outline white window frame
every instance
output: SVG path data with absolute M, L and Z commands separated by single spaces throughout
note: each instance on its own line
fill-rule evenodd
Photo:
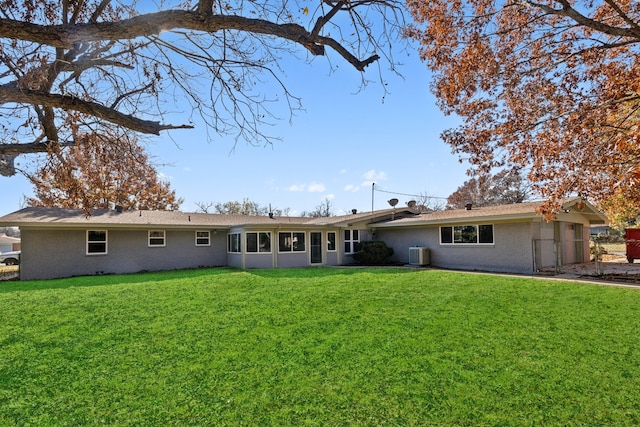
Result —
M 235 233 L 228 233 L 227 236 L 227 253 L 241 253 L 242 251 L 241 239 L 242 233 L 238 232 L 233 232 Z M 233 250 L 234 248 L 233 241 L 234 239 L 236 244 L 237 242 L 237 250 Z
M 153 248 L 161 247 L 165 247 L 166 245 L 166 231 L 164 230 L 148 230 L 148 247 L 155 247 Z M 152 240 L 161 240 L 163 244 L 160 244 L 152 243 Z M 161 236 L 159 235 L 151 235 L 154 234 L 161 234 Z
M 307 252 L 307 239 L 306 232 L 298 231 L 287 231 L 285 232 L 278 232 L 278 239 L 277 243 L 278 247 L 278 253 L 303 253 Z M 280 234 L 288 234 L 291 239 L 291 244 L 289 250 L 281 250 L 280 243 Z M 294 234 L 298 235 L 302 235 L 304 240 L 304 250 L 294 250 Z
M 344 229 L 343 237 L 344 237 L 343 245 L 345 254 L 352 254 L 356 252 L 355 245 L 360 242 L 360 229 Z M 354 232 L 358 233 L 357 234 L 357 238 L 354 238 Z M 347 244 L 349 244 L 349 250 L 347 250 Z M 346 236 L 348 232 L 348 237 Z
M 440 245 L 461 246 L 491 246 L 495 244 L 495 229 L 494 224 L 461 224 L 463 225 L 441 226 L 439 228 L 439 239 Z M 475 242 L 470 242 L 456 241 L 455 232 L 457 227 L 460 229 L 465 227 L 475 227 Z M 491 227 L 491 242 L 480 242 L 480 227 Z M 442 242 L 442 230 L 445 228 L 451 229 L 451 242 Z
M 195 233 L 195 246 L 202 247 L 211 246 L 211 232 L 208 230 L 196 230 Z M 206 233 L 206 237 L 198 235 L 201 233 L 203 234 Z M 206 243 L 199 243 L 200 240 L 204 241 L 206 238 Z
M 86 230 L 86 255 L 92 256 L 97 255 L 104 255 L 108 254 L 108 230 Z M 104 240 L 89 240 L 89 234 L 93 232 L 94 233 L 98 232 L 100 233 L 104 232 Z M 98 252 L 90 251 L 90 244 L 104 244 L 104 252 Z
M 250 254 L 267 254 L 272 253 L 273 240 L 272 239 L 272 233 L 268 231 L 249 231 L 245 233 L 245 253 Z M 260 245 L 261 240 L 260 239 L 260 235 L 267 235 L 269 242 L 269 250 L 267 251 L 262 249 Z M 249 245 L 248 241 L 249 235 L 256 235 L 256 251 L 249 251 Z

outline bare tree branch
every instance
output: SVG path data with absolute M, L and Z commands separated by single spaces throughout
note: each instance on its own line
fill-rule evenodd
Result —
M 76 111 L 95 116 L 108 121 L 114 124 L 120 125 L 141 133 L 159 135 L 162 130 L 191 128 L 194 126 L 188 125 L 166 125 L 155 121 L 143 120 L 130 115 L 121 113 L 113 109 L 94 102 L 86 101 L 71 96 L 59 95 L 25 89 L 19 89 L 12 85 L 4 85 L 0 87 L 0 104 L 9 103 L 30 103 L 67 110 Z
M 0 135 L 2 151 L 16 153 L 23 140 L 26 154 L 75 139 L 74 135 L 101 131 L 114 125 L 120 129 L 155 135 L 164 130 L 194 127 L 189 124 L 171 125 L 167 114 L 182 114 L 175 106 L 191 115 L 199 115 L 209 129 L 220 135 L 234 135 L 252 144 L 271 143 L 279 138 L 265 134 L 262 129 L 281 117 L 269 109 L 272 103 L 281 102 L 290 110 L 290 117 L 301 107 L 300 100 L 287 89 L 283 77 L 285 55 L 300 60 L 301 47 L 312 56 L 325 56 L 327 47 L 360 72 L 382 57 L 394 69 L 390 48 L 401 36 L 403 4 L 398 0 L 317 0 L 316 12 L 324 15 L 314 18 L 296 2 L 263 0 L 220 2 L 213 0 L 186 0 L 168 10 L 161 1 L 156 12 L 147 12 L 135 1 L 91 0 L 62 0 L 58 2 L 34 2 L 30 0 L 13 0 L 4 3 L 0 13 Z M 269 86 L 268 97 L 260 87 Z
M 531 1 L 526 1 L 527 4 L 540 9 L 551 15 L 565 16 L 570 18 L 577 22 L 578 24 L 609 35 L 615 36 L 636 38 L 640 37 L 640 28 L 636 25 L 629 28 L 615 27 L 585 16 L 572 7 L 570 3 L 566 0 L 558 0 L 562 5 L 562 9 L 556 9 L 547 5 Z
M 226 30 L 240 30 L 246 32 L 271 35 L 292 41 L 303 46 L 314 55 L 325 55 L 323 45 L 329 45 L 335 49 L 358 69 L 362 69 L 377 59 L 368 58 L 363 61 L 355 60 L 352 54 L 345 56 L 346 49 L 342 48 L 338 42 L 328 37 L 319 37 L 317 27 L 312 34 L 299 24 L 277 24 L 269 21 L 230 15 L 216 15 L 204 16 L 198 12 L 182 10 L 170 10 L 147 14 L 116 22 L 101 22 L 81 24 L 68 24 L 48 26 L 7 19 L 0 19 L 0 38 L 14 38 L 71 50 L 76 43 L 115 40 L 128 40 L 146 36 L 157 35 L 163 32 L 179 29 L 211 33 Z

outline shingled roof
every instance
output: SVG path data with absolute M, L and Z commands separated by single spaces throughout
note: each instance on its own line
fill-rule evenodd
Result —
M 41 207 L 28 207 L 10 214 L 0 217 L 0 225 L 40 227 L 88 227 L 131 228 L 146 227 L 192 228 L 196 227 L 225 229 L 237 226 L 266 226 L 274 224 L 283 225 L 290 224 L 304 227 L 335 226 L 347 225 L 354 222 L 378 220 L 389 217 L 395 211 L 391 209 L 338 216 L 316 218 L 304 217 L 239 215 L 196 213 L 189 213 L 173 211 L 135 210 L 128 211 L 104 210 L 93 210 L 88 217 L 83 210 Z
M 455 223 L 487 221 L 532 220 L 543 220 L 542 216 L 538 213 L 538 209 L 543 205 L 543 201 L 530 202 L 486 207 L 472 207 L 468 209 L 457 209 L 436 211 L 405 217 L 391 221 L 383 221 L 375 224 L 376 227 L 397 227 L 423 225 L 434 225 L 446 223 Z M 558 216 L 561 221 L 564 215 L 577 214 L 585 216 L 591 224 L 604 224 L 608 222 L 606 216 L 591 204 L 580 198 L 573 198 L 565 201 Z
M 138 210 L 126 210 L 119 212 L 115 210 L 93 210 L 88 217 L 83 210 L 39 207 L 28 207 L 0 218 L 0 224 L 9 224 L 17 226 L 91 226 L 118 227 L 127 228 L 156 226 L 184 228 L 200 227 L 209 228 L 228 228 L 236 225 L 251 224 L 302 223 L 310 218 L 277 217 L 238 215 L 227 215 L 170 211 Z
M 175 228 L 211 228 L 226 229 L 238 226 L 246 226 L 293 225 L 301 227 L 349 227 L 354 223 L 375 223 L 375 227 L 399 227 L 473 221 L 541 220 L 541 216 L 537 211 L 543 202 L 533 202 L 477 208 L 436 211 L 420 214 L 414 213 L 409 208 L 381 210 L 329 217 L 312 218 L 306 217 L 234 215 L 222 214 L 190 213 L 170 211 L 134 210 L 129 211 L 103 210 L 94 210 L 88 217 L 83 210 L 40 207 L 29 207 L 4 216 L 0 218 L 0 226 L 39 227 L 64 227 L 147 228 L 152 227 Z M 607 218 L 591 204 L 578 198 L 565 201 L 559 216 L 576 213 L 588 218 L 591 224 L 607 224 Z

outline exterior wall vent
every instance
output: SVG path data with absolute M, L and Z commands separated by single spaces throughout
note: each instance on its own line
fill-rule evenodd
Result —
M 425 266 L 430 264 L 430 252 L 429 248 L 425 247 L 409 247 L 409 265 Z

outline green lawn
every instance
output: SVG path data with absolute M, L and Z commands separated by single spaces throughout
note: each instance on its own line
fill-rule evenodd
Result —
M 179 426 L 184 425 L 384 425 L 501 426 L 540 425 L 640 425 L 640 290 L 554 281 L 406 269 L 361 269 L 315 268 L 311 269 L 237 271 L 218 269 L 0 284 L 0 425 L 68 426 L 93 425 Z

